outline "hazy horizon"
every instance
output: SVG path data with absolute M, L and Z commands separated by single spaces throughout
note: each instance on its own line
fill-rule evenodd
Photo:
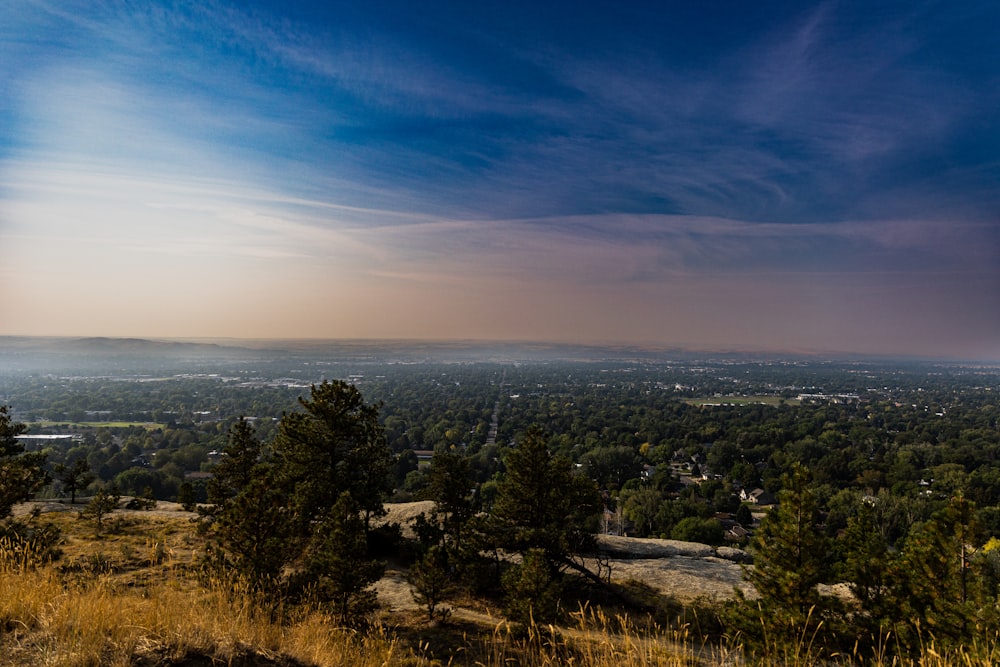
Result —
M 1000 46 L 995 37 L 1000 5 L 982 0 L 961 5 L 847 2 L 692 5 L 685 3 L 363 3 L 103 2 L 28 2 L 9 7 L 0 34 L 0 335 L 181 339 L 437 340 L 642 346 L 1000 360 Z
M 76 355 L 86 355 L 95 353 L 143 355 L 184 352 L 175 345 L 216 348 L 222 351 L 241 350 L 275 353 L 303 353 L 332 354 L 353 353 L 391 355 L 401 353 L 408 358 L 426 354 L 428 359 L 496 360 L 502 357 L 511 360 L 534 361 L 638 359 L 687 361 L 721 359 L 772 361 L 891 363 L 925 362 L 930 363 L 1000 365 L 1000 359 L 985 357 L 958 357 L 938 354 L 862 353 L 841 350 L 797 348 L 771 348 L 740 345 L 723 346 L 673 345 L 591 341 L 585 342 L 532 340 L 364 338 L 301 338 L 38 336 L 0 334 L 0 355 L 30 355 L 35 352 Z

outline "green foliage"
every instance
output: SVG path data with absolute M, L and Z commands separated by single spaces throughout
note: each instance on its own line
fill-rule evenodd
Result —
M 383 513 L 383 502 L 391 488 L 390 474 L 393 460 L 384 438 L 383 430 L 378 420 L 378 406 L 365 404 L 361 394 L 354 386 L 342 381 L 327 381 L 312 387 L 310 399 L 299 398 L 304 412 L 285 414 L 280 422 L 277 436 L 272 445 L 274 463 L 271 470 L 275 483 L 286 489 L 293 507 L 293 520 L 299 522 L 299 530 L 306 530 L 310 522 L 337 502 L 341 493 L 347 491 L 367 522 Z
M 255 471 L 261 457 L 262 447 L 251 423 L 241 416 L 230 429 L 226 446 L 222 451 L 223 459 L 212 468 L 212 476 L 207 485 L 208 502 L 219 506 L 234 497 L 250 484 L 255 475 Z
M 64 490 L 69 492 L 71 496 L 71 504 L 76 504 L 76 493 L 86 487 L 94 478 L 89 465 L 85 458 L 76 459 L 71 465 L 58 464 L 53 468 L 58 480 L 62 483 Z
M 500 588 L 501 542 L 558 553 L 546 539 L 534 540 L 520 510 L 488 522 L 481 514 L 465 521 L 469 507 L 489 513 L 497 502 L 509 443 L 535 423 L 556 434 L 545 442 L 551 458 L 577 461 L 578 471 L 620 491 L 615 501 L 640 536 L 686 535 L 715 511 L 732 511 L 731 484 L 777 492 L 795 461 L 811 469 L 815 483 L 810 485 L 830 547 L 826 554 L 840 560 L 837 580 L 849 582 L 858 600 L 848 613 L 853 628 L 876 636 L 890 629 L 904 651 L 918 634 L 932 630 L 942 643 L 969 639 L 995 628 L 1000 577 L 998 549 L 976 549 L 988 535 L 1000 535 L 1000 410 L 996 398 L 1000 374 L 992 367 L 821 362 L 774 363 L 733 360 L 673 362 L 386 364 L 374 361 L 365 368 L 365 397 L 388 401 L 379 411 L 392 453 L 389 476 L 402 485 L 411 471 L 410 490 L 439 501 L 435 526 L 421 546 L 443 544 L 454 578 L 476 591 L 493 594 Z M 302 571 L 312 529 L 322 524 L 325 507 L 347 489 L 356 500 L 365 481 L 351 477 L 358 457 L 340 456 L 352 447 L 317 445 L 331 420 L 306 406 L 318 396 L 296 403 L 297 389 L 267 382 L 251 387 L 240 378 L 246 361 L 197 368 L 196 373 L 220 373 L 212 378 L 153 371 L 164 380 L 154 383 L 135 381 L 136 369 L 62 374 L 56 384 L 47 373 L 0 377 L 0 395 L 16 397 L 18 411 L 31 416 L 33 433 L 65 433 L 65 427 L 38 420 L 91 419 L 87 412 L 112 412 L 100 421 L 72 427 L 81 440 L 45 443 L 45 452 L 55 474 L 83 459 L 104 483 L 116 479 L 133 496 L 150 486 L 158 498 L 175 498 L 187 470 L 208 470 L 207 452 L 231 446 L 214 469 L 217 508 L 234 508 L 207 520 L 221 535 L 215 552 L 228 568 L 245 568 L 257 578 L 286 587 L 288 572 Z M 964 580 L 935 559 L 957 547 L 933 536 L 949 525 L 938 514 L 955 494 L 976 503 L 973 518 L 985 531 L 966 545 L 964 612 L 956 615 L 955 597 Z M 304 357 L 260 362 L 259 376 L 270 379 L 313 373 L 339 378 L 357 370 L 353 350 L 347 362 L 332 358 L 315 368 L 312 350 Z M 0 448 L 0 471 L 30 457 L 9 434 L 24 431 L 3 412 L 0 440 L 18 449 Z M 725 476 L 677 493 L 675 470 L 695 456 L 702 471 Z M 858 399 L 795 402 L 792 387 L 815 387 L 824 394 L 857 394 Z M 298 470 L 277 461 L 293 450 L 288 440 L 302 440 L 311 451 Z M 413 449 L 431 449 L 444 456 L 419 471 Z M 938 595 L 927 581 L 932 577 L 953 582 Z M 240 414 L 258 415 L 255 428 L 232 421 Z M 640 480 L 637 463 L 657 466 Z M 398 553 L 387 539 L 378 554 Z M 693 396 L 713 397 L 696 405 L 683 402 Z M 565 562 L 549 561 L 555 579 Z M 368 556 L 376 554 L 375 540 L 368 534 Z M 350 391 L 337 389 L 325 394 L 349 397 Z M 830 624 L 821 607 L 813 616 Z M 258 476 L 264 485 L 247 490 Z
M 355 624 L 376 601 L 370 587 L 385 567 L 369 556 L 368 533 L 369 519 L 382 513 L 382 500 L 387 491 L 391 458 L 383 438 L 376 407 L 365 404 L 356 388 L 343 382 L 328 382 L 312 387 L 310 400 L 300 399 L 304 412 L 284 415 L 266 461 L 261 459 L 261 449 L 248 425 L 242 419 L 230 432 L 229 454 L 221 478 L 211 491 L 219 504 L 210 524 L 217 539 L 214 561 L 223 571 L 248 582 L 253 590 L 266 595 L 283 590 L 297 597 L 327 605 L 343 624 Z
M 180 479 L 174 478 L 160 470 L 137 466 L 129 468 L 114 477 L 114 484 L 121 490 L 124 495 L 130 495 L 134 497 L 141 497 L 145 495 L 148 488 L 153 497 L 167 498 L 176 495 L 176 489 Z
M 720 522 L 714 518 L 704 519 L 696 517 L 687 517 L 678 522 L 671 532 L 671 538 L 677 540 L 701 543 L 711 545 L 721 545 L 724 540 L 724 531 Z
M 751 542 L 754 561 L 753 568 L 745 568 L 745 576 L 753 585 L 759 596 L 757 600 L 741 600 L 745 621 L 741 629 L 750 639 L 795 643 L 804 635 L 812 635 L 827 618 L 833 599 L 820 595 L 817 586 L 827 580 L 831 570 L 828 561 L 829 543 L 819 528 L 819 506 L 815 493 L 809 488 L 809 474 L 803 467 L 794 466 L 791 473 L 785 476 L 778 503 L 762 521 Z
M 149 511 L 156 508 L 157 504 L 152 488 L 147 486 L 143 490 L 141 494 L 134 497 L 127 502 L 126 509 L 144 511 Z
M 442 526 L 444 539 L 448 542 L 449 548 L 456 552 L 462 550 L 467 525 L 475 513 L 470 460 L 460 453 L 452 451 L 435 453 L 431 463 L 429 477 L 428 494 L 435 503 L 435 517 Z
M 529 549 L 524 555 L 522 562 L 509 568 L 503 577 L 504 601 L 504 613 L 507 618 L 516 623 L 527 625 L 556 622 L 560 616 L 560 601 L 562 590 L 561 580 L 554 576 L 545 553 L 538 549 Z
M 96 527 L 98 536 L 103 528 L 103 522 L 107 515 L 118 509 L 120 502 L 120 496 L 117 492 L 104 489 L 99 489 L 80 513 L 80 517 L 94 520 Z
M 313 601 L 328 605 L 341 625 L 359 625 L 376 604 L 376 593 L 370 588 L 383 574 L 385 565 L 368 557 L 367 531 L 365 523 L 349 492 L 343 492 L 338 500 L 324 515 L 313 530 L 305 549 L 302 560 L 303 570 L 293 583 L 293 589 L 302 585 Z
M 226 504 L 215 514 L 211 528 L 216 540 L 216 546 L 213 551 L 214 565 L 231 578 L 244 579 L 253 590 L 265 593 L 273 592 L 278 585 L 284 566 L 293 559 L 300 547 L 300 540 L 289 519 L 290 512 L 286 495 L 271 484 L 264 469 L 260 476 L 251 480 L 234 500 Z
M 566 566 L 571 556 L 593 551 L 595 542 L 590 520 L 602 509 L 600 498 L 593 480 L 575 475 L 569 459 L 552 456 L 548 450 L 545 435 L 539 429 L 531 428 L 505 459 L 506 473 L 499 486 L 497 498 L 493 508 L 491 528 L 503 549 L 524 555 L 531 550 L 539 550 L 551 568 L 558 570 Z
M 10 515 L 13 505 L 29 500 L 32 496 L 48 482 L 48 476 L 43 468 L 46 456 L 39 452 L 25 452 L 23 445 L 16 438 L 27 430 L 25 426 L 12 420 L 7 406 L 0 406 L 0 519 Z
M 587 452 L 581 457 L 580 461 L 588 475 L 603 489 L 620 489 L 628 480 L 638 478 L 642 468 L 642 462 L 635 448 L 627 446 L 599 447 Z
M 947 645 L 961 645 L 977 626 L 976 618 L 978 609 L 975 593 L 975 550 L 981 539 L 973 503 L 960 496 L 954 498 L 930 520 L 911 533 L 903 549 L 895 593 L 898 599 L 898 617 L 910 626 L 906 638 L 914 644 L 921 630 L 930 633 L 937 641 Z M 987 602 L 991 606 L 995 603 L 995 599 Z
M 754 520 L 750 508 L 745 504 L 740 504 L 736 512 L 735 520 L 744 528 L 749 528 L 753 526 Z
M 441 609 L 440 604 L 451 595 L 455 588 L 451 573 L 451 565 L 449 561 L 448 552 L 442 545 L 432 545 L 421 558 L 410 567 L 407 578 L 415 602 L 426 609 L 428 614 L 428 620 L 433 620 L 437 616 L 444 620 L 451 611 Z
M 622 492 L 619 499 L 623 514 L 634 526 L 634 536 L 639 537 L 647 537 L 659 535 L 659 525 L 658 516 L 661 506 L 665 501 L 664 494 L 656 488 L 641 488 L 637 489 L 627 489 Z
M 188 481 L 184 481 L 178 488 L 177 502 L 180 504 L 185 511 L 194 511 L 196 508 L 196 496 L 193 484 Z
M 864 614 L 863 618 L 875 620 L 869 626 L 869 634 L 882 635 L 882 621 L 892 616 L 889 590 L 894 576 L 898 571 L 896 554 L 891 551 L 883 533 L 878 529 L 876 509 L 877 499 L 861 500 L 856 514 L 848 519 L 842 542 L 845 555 L 839 569 L 842 577 L 849 585 L 853 595 Z

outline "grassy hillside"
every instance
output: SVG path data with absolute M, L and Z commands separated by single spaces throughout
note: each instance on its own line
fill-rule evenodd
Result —
M 417 666 L 442 664 L 546 666 L 570 664 L 588 667 L 623 667 L 654 665 L 815 664 L 820 657 L 811 653 L 807 637 L 798 645 L 747 662 L 736 642 L 713 643 L 696 635 L 696 621 L 656 627 L 638 615 L 630 621 L 609 611 L 586 607 L 572 616 L 569 627 L 514 629 L 479 605 L 462 605 L 447 623 L 428 624 L 419 610 L 381 610 L 364 631 L 337 628 L 323 609 L 257 605 L 237 587 L 204 577 L 199 563 L 206 546 L 188 513 L 162 509 L 152 512 L 114 512 L 98 537 L 93 522 L 78 518 L 76 511 L 46 512 L 32 521 L 56 525 L 63 533 L 58 559 L 41 564 L 36 555 L 0 544 L 0 665 L 41 666 L 285 665 Z M 939 655 L 929 643 L 918 665 L 995 665 L 997 642 L 984 637 L 984 643 L 953 655 Z M 851 655 L 828 659 L 826 664 L 853 664 Z M 890 664 L 877 659 L 869 664 Z

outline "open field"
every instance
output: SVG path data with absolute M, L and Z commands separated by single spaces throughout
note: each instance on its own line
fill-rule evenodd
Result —
M 36 421 L 34 422 L 28 422 L 26 426 L 48 427 L 79 428 L 121 428 L 140 427 L 149 430 L 161 430 L 167 426 L 161 423 L 147 422 L 119 421 L 89 421 L 81 422 L 59 421 Z
M 760 404 L 772 406 L 777 406 L 782 404 L 793 405 L 798 405 L 802 402 L 793 398 L 786 399 L 781 397 L 768 395 L 758 395 L 756 396 L 722 396 L 702 397 L 683 399 L 683 402 L 690 405 L 701 406 L 742 405 Z

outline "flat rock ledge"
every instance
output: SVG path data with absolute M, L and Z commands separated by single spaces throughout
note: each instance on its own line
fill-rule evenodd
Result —
M 598 550 L 611 558 L 626 560 L 631 559 L 652 559 L 676 557 L 697 558 L 719 558 L 736 563 L 752 563 L 752 556 L 741 549 L 730 547 L 714 547 L 703 544 L 673 540 L 646 538 L 636 538 L 608 535 L 597 535 Z

